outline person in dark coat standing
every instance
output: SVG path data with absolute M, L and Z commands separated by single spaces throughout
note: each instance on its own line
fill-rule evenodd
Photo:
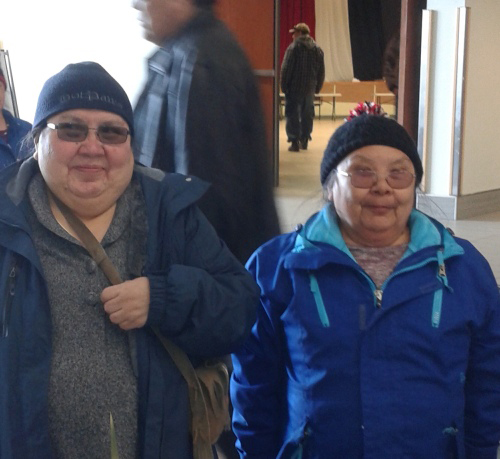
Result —
M 245 262 L 254 250 L 267 240 L 280 233 L 278 216 L 274 201 L 270 159 L 259 92 L 252 69 L 244 52 L 226 26 L 216 18 L 213 10 L 214 0 L 134 0 L 134 7 L 140 11 L 145 38 L 159 46 L 148 62 L 148 79 L 134 111 L 136 133 L 134 151 L 137 162 L 166 171 L 191 174 L 211 183 L 211 187 L 197 204 L 231 251 L 241 262 Z M 228 459 L 237 458 L 232 432 L 224 432 L 218 445 Z
M 5 101 L 5 96 L 7 89 L 7 83 L 2 69 L 0 67 L 0 169 L 1 169 L 13 163 L 17 160 L 26 157 L 29 147 L 23 148 L 23 138 L 31 131 L 31 124 L 21 119 L 14 117 L 10 112 L 3 108 Z
M 314 109 L 314 94 L 320 92 L 325 78 L 324 53 L 311 36 L 309 27 L 304 23 L 299 23 L 289 30 L 293 35 L 293 41 L 286 50 L 281 69 L 281 87 L 285 97 L 286 134 L 290 144 L 289 151 L 298 152 L 302 148 L 306 151 L 313 127 Z
M 399 59 L 400 37 L 400 33 L 398 29 L 389 41 L 384 51 L 382 71 L 383 71 L 383 77 L 389 90 L 397 96 L 398 95 L 399 79 Z
M 189 173 L 211 183 L 211 188 L 198 204 L 200 208 L 236 257 L 243 263 L 259 245 L 280 232 L 278 218 L 273 197 L 271 169 L 259 92 L 251 67 L 243 51 L 225 25 L 215 17 L 213 9 L 214 0 L 150 0 L 146 2 L 136 0 L 133 6 L 140 11 L 146 39 L 160 46 L 149 60 L 148 80 L 135 109 L 134 116 L 137 134 L 133 152 L 140 163 L 170 172 Z

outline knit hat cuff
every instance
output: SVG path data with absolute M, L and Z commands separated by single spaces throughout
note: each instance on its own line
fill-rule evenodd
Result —
M 119 115 L 127 122 L 132 136 L 133 134 L 133 111 L 128 96 L 116 80 L 99 64 L 92 62 L 83 62 L 66 66 L 63 70 L 46 81 L 39 96 L 33 125 L 33 129 L 40 126 L 50 117 L 58 113 L 74 109 L 83 109 L 107 111 Z

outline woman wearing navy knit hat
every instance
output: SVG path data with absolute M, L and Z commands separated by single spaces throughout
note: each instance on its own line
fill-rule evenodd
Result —
M 191 410 L 186 381 L 156 335 L 169 338 L 197 364 L 206 359 L 230 353 L 246 339 L 254 321 L 259 292 L 250 275 L 226 248 L 195 204 L 209 186 L 195 178 L 169 174 L 135 165 L 130 141 L 134 133 L 132 108 L 124 90 L 106 70 L 92 61 L 69 65 L 45 82 L 39 97 L 32 131 L 36 148 L 33 156 L 0 172 L 0 458 L 10 459 L 110 458 L 111 414 L 120 459 L 191 459 L 204 438 L 191 431 Z M 96 260 L 81 242 L 85 240 L 66 216 L 72 214 L 80 219 L 101 244 L 124 282 L 112 286 L 101 268 L 102 257 Z M 205 458 L 212 456 L 212 445 L 204 443 Z
M 332 135 L 321 164 L 320 177 L 328 202 L 325 208 L 292 233 L 281 235 L 259 248 L 246 265 L 261 288 L 261 305 L 249 340 L 233 355 L 234 371 L 232 379 L 233 426 L 242 458 L 383 459 L 447 459 L 452 458 L 497 459 L 500 435 L 500 303 L 497 285 L 488 263 L 470 243 L 454 236 L 440 224 L 414 209 L 415 193 L 424 172 L 415 144 L 402 126 L 382 113 L 379 106 L 365 102 L 352 111 L 350 118 Z

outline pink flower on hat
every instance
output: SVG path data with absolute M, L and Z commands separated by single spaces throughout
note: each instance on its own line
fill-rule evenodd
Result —
M 365 114 L 374 115 L 387 116 L 387 113 L 383 109 L 381 105 L 374 102 L 364 101 L 366 102 L 361 102 L 353 109 L 349 111 L 349 114 L 345 121 L 349 121 L 358 116 Z

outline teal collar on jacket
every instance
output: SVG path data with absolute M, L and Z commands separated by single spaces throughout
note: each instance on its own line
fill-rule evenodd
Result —
M 444 246 L 444 259 L 451 256 L 463 254 L 464 252 L 461 246 L 455 242 L 452 236 L 444 226 L 437 222 L 432 220 L 420 211 L 413 209 L 409 218 L 410 236 L 411 234 L 410 242 L 407 250 L 403 256 L 404 258 L 426 247 L 439 246 Z M 343 238 L 337 221 L 337 217 L 331 206 L 328 203 L 322 210 L 310 218 L 300 232 L 297 238 L 294 251 L 297 251 L 303 248 L 313 248 L 315 242 L 325 243 L 335 247 L 345 253 L 353 259 L 352 255 L 347 247 Z

